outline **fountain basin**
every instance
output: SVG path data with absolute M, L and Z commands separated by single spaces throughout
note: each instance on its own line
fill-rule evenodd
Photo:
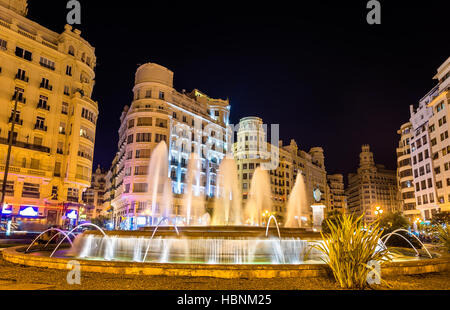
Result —
M 105 261 L 76 259 L 79 262 L 82 272 L 94 272 L 114 274 L 133 275 L 166 276 L 230 278 L 292 278 L 299 277 L 303 278 L 312 277 L 329 277 L 331 270 L 324 264 L 278 265 L 221 265 L 144 263 L 116 261 Z M 441 256 L 433 259 L 417 259 L 382 264 L 382 277 L 387 277 L 401 275 L 430 273 L 435 272 L 442 272 L 450 269 L 450 256 Z M 5 249 L 2 253 L 4 259 L 9 262 L 21 265 L 64 270 L 72 268 L 68 263 L 75 258 L 64 257 L 55 257 L 51 258 L 47 256 L 41 255 L 23 254 L 24 246 L 9 248 Z

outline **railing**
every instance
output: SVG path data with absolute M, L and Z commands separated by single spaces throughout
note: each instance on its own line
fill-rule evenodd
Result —
M 53 89 L 53 87 L 52 86 L 47 84 L 41 83 L 40 86 L 41 89 L 48 89 L 46 90 L 52 91 Z
M 55 67 L 53 66 L 51 66 L 45 63 L 41 62 L 39 62 L 41 66 L 42 66 L 53 71 L 55 71 Z
M 28 77 L 24 75 L 22 75 L 16 74 L 15 77 L 16 80 L 20 80 L 28 83 L 29 81 L 29 77 Z
M 33 40 L 36 40 L 36 36 L 25 31 L 20 29 L 18 29 L 18 33 Z
M 34 129 L 45 131 L 47 131 L 48 127 L 47 129 L 47 126 L 39 125 L 40 124 L 35 124 Z
M 44 146 L 27 143 L 19 141 L 13 141 L 12 145 L 18 147 L 33 150 L 48 153 L 50 153 L 50 148 Z M 8 144 L 8 139 L 4 138 L 0 138 L 0 144 Z
M 18 118 L 19 117 L 16 117 L 15 122 L 15 124 L 22 125 L 23 125 L 23 120 Z M 9 119 L 8 123 L 12 123 L 13 119 L 12 115 Z
M 16 95 L 13 95 L 11 100 L 20 102 L 24 104 L 26 103 L 26 98 L 22 96 L 21 97 Z
M 50 111 L 50 106 L 46 104 L 38 103 L 37 107 L 38 109 L 42 109 L 45 110 Z

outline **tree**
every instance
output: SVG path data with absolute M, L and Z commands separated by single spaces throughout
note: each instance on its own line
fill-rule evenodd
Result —
M 110 218 L 109 217 L 100 215 L 100 216 L 97 217 L 91 220 L 91 223 L 96 225 L 102 228 L 106 228 L 106 226 L 110 220 Z
M 406 217 L 403 216 L 401 212 L 397 212 L 393 213 L 392 212 L 388 212 L 383 215 L 380 220 L 380 225 L 383 229 L 388 231 L 390 232 L 394 231 L 398 229 L 406 229 L 410 226 L 409 222 Z
M 409 229 L 410 224 L 407 218 L 403 216 L 401 212 L 387 212 L 380 218 L 379 223 L 380 221 L 380 226 L 383 230 L 383 236 L 393 232 L 399 229 Z M 404 247 L 410 247 L 407 241 L 400 237 L 396 235 L 392 235 L 389 239 L 387 246 Z M 410 236 L 407 232 L 396 232 L 401 235 L 411 242 L 416 248 L 421 248 L 420 244 L 415 238 Z
M 443 225 L 447 223 L 450 223 L 450 212 L 446 211 L 445 212 L 441 212 L 434 215 L 431 221 L 431 224 L 434 225 Z

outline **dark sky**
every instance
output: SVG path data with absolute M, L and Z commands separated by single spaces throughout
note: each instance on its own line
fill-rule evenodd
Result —
M 367 0 L 335 1 L 214 1 L 158 4 L 154 1 L 116 1 L 82 0 L 82 24 L 76 27 L 83 31 L 82 36 L 95 47 L 98 61 L 94 99 L 98 101 L 100 110 L 95 151 L 95 163 L 108 168 L 117 149 L 117 133 L 120 115 L 124 106 L 131 103 L 135 71 L 140 63 L 154 62 L 167 67 L 175 73 L 174 82 L 177 90 L 198 88 L 212 97 L 231 98 L 231 123 L 236 123 L 244 116 L 260 116 L 267 124 L 280 123 L 280 136 L 287 144 L 293 137 L 303 150 L 317 145 L 324 147 L 327 170 L 331 173 L 347 173 L 356 169 L 361 144 L 370 144 L 375 154 L 375 161 L 391 168 L 396 166 L 395 148 L 398 142 L 397 130 L 409 117 L 409 105 L 415 104 L 436 84 L 432 79 L 438 66 L 450 56 L 449 21 L 449 1 L 421 1 L 421 7 L 410 1 L 382 1 L 382 25 L 370 25 L 366 24 Z M 65 0 L 30 0 L 29 17 L 57 32 L 63 31 L 67 12 Z

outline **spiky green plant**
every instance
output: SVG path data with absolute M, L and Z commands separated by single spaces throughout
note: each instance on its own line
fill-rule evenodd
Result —
M 324 262 L 328 264 L 332 271 L 335 279 L 342 288 L 362 289 L 367 286 L 367 280 L 369 272 L 373 270 L 369 265 L 369 261 L 377 261 L 380 263 L 390 260 L 389 253 L 386 249 L 377 247 L 382 233 L 378 222 L 364 226 L 362 217 L 356 218 L 352 215 L 342 215 L 337 222 L 331 221 L 327 223 L 330 229 L 330 233 L 322 233 L 323 242 L 313 246 L 324 254 Z
M 440 245 L 444 248 L 450 253 L 450 223 L 446 223 L 445 225 L 437 225 L 436 227 L 437 237 L 438 235 Z

